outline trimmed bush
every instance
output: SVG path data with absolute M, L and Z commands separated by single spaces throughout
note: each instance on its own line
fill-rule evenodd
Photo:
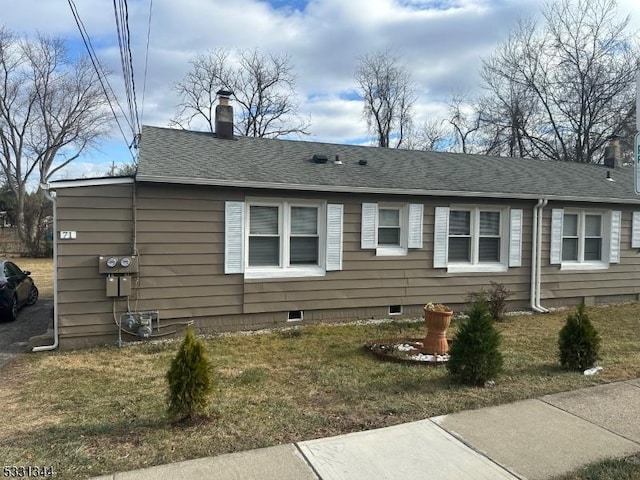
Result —
M 213 389 L 212 369 L 211 364 L 206 354 L 204 346 L 201 341 L 196 338 L 191 328 L 187 328 L 184 339 L 176 355 L 173 359 L 169 370 L 166 376 L 169 388 L 167 413 L 171 417 L 178 420 L 192 418 L 197 414 L 206 416 L 209 403 L 209 396 Z
M 565 324 L 559 333 L 559 358 L 561 366 L 569 370 L 577 370 L 581 371 L 593 366 L 599 358 L 600 338 L 598 332 L 592 324 L 585 310 L 584 305 L 580 305 L 576 312 L 569 314 Z
M 478 292 L 471 292 L 468 297 L 471 302 L 482 301 L 486 302 L 490 314 L 493 320 L 499 322 L 505 321 L 506 299 L 514 294 L 503 284 L 495 281 L 491 281 L 489 290 L 482 289 Z
M 447 364 L 447 369 L 453 380 L 464 384 L 483 386 L 486 381 L 494 379 L 502 370 L 503 364 L 503 358 L 499 348 L 501 341 L 501 336 L 494 326 L 486 301 L 476 300 L 468 311 L 468 320 L 461 325 L 449 351 L 450 358 Z

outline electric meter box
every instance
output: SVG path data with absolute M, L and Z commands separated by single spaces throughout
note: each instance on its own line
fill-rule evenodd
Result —
M 99 256 L 99 273 L 106 274 L 127 274 L 138 273 L 138 257 L 134 255 L 117 256 L 113 255 L 112 256 L 106 255 L 104 256 Z

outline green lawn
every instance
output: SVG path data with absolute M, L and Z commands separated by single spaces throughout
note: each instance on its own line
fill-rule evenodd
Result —
M 444 368 L 381 362 L 362 348 L 368 340 L 419 337 L 424 334 L 424 323 L 397 321 L 375 325 L 312 326 L 255 335 L 225 335 L 206 339 L 206 347 L 213 364 L 216 386 L 212 399 L 212 420 L 184 426 L 173 426 L 165 416 L 166 381 L 164 377 L 178 342 L 149 343 L 66 352 L 26 354 L 0 370 L 0 398 L 4 399 L 0 420 L 0 457 L 6 465 L 55 465 L 60 478 L 78 478 L 201 457 L 381 427 L 419 419 L 585 387 L 592 384 L 640 377 L 640 304 L 591 308 L 587 310 L 602 337 L 602 375 L 593 377 L 562 371 L 557 364 L 557 337 L 568 312 L 516 316 L 497 326 L 503 335 L 505 370 L 493 388 L 471 388 L 451 384 Z

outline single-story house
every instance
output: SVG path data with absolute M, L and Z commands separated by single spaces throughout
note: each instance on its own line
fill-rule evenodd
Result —
M 640 292 L 640 197 L 634 193 L 633 168 L 425 151 L 396 150 L 362 146 L 234 136 L 229 104 L 220 104 L 217 134 L 153 127 L 142 129 L 138 169 L 135 176 L 55 181 L 48 186 L 55 195 L 55 306 L 56 340 L 63 349 L 174 334 L 192 321 L 197 332 L 207 333 L 398 315 L 421 316 L 424 303 L 435 301 L 462 309 L 470 293 L 498 281 L 514 292 L 508 307 L 542 312 L 553 306 L 637 300 Z

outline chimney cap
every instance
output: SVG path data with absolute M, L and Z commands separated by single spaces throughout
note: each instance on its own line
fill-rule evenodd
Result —
M 227 98 L 234 94 L 233 93 L 233 91 L 221 89 L 217 91 L 216 94 L 217 95 L 221 97 L 227 97 Z

